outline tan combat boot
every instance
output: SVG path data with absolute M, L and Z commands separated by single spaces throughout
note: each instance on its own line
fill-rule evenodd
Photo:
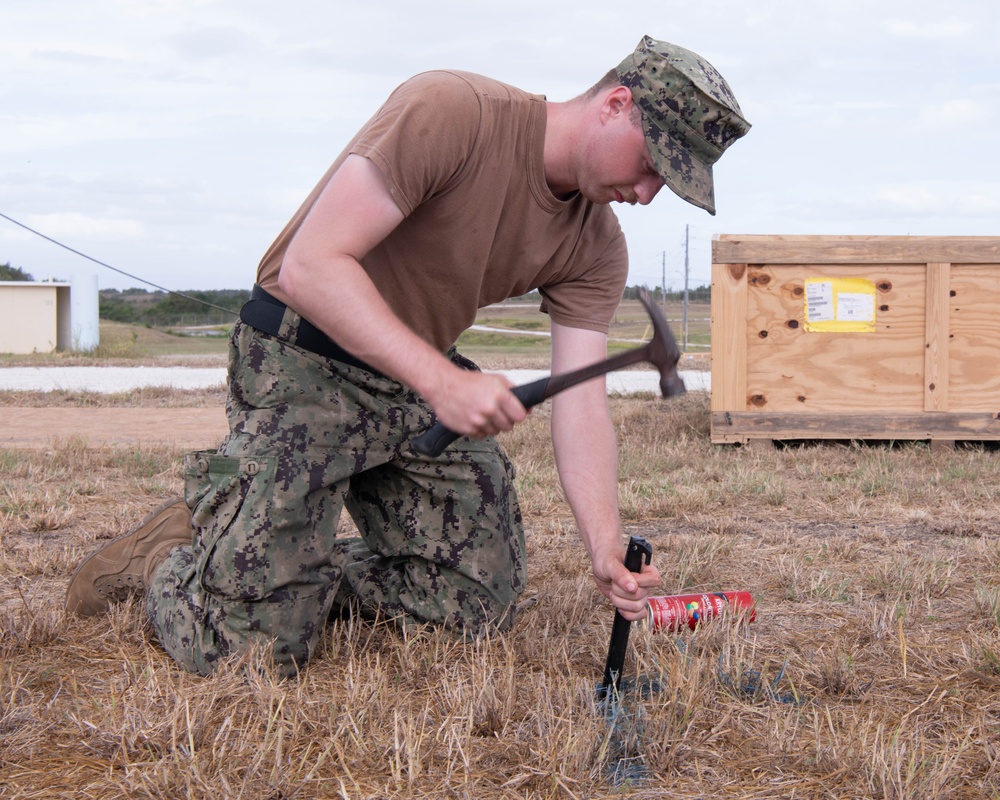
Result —
M 155 570 L 174 547 L 192 544 L 191 513 L 183 498 L 175 498 L 155 509 L 129 532 L 112 540 L 86 558 L 77 568 L 69 583 L 66 600 L 66 611 L 82 616 L 93 616 L 106 612 L 110 604 L 145 590 Z

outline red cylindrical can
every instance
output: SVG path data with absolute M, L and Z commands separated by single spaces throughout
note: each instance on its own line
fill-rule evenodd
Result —
M 738 613 L 744 609 L 748 609 L 743 618 L 748 622 L 755 621 L 755 605 L 751 593 L 738 591 L 651 597 L 648 601 L 650 626 L 654 632 L 678 632 L 686 626 L 693 630 L 701 623 L 726 613 Z

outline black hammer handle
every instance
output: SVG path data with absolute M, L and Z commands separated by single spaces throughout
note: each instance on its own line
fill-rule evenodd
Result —
M 615 610 L 612 632 L 603 679 L 597 690 L 598 699 L 605 699 L 613 687 L 612 698 L 620 696 L 623 669 L 631 626 L 631 622 Z M 642 537 L 632 536 L 629 542 L 624 563 L 630 572 L 637 573 L 641 571 L 643 561 L 649 563 L 651 559 L 651 545 Z
M 433 457 L 439 456 L 449 445 L 462 436 L 436 421 L 434 425 L 411 442 L 412 450 L 422 455 Z M 526 408 L 539 404 L 550 396 L 546 391 L 551 380 L 551 375 L 530 383 L 510 389 Z
M 577 369 L 565 374 L 553 375 L 510 389 L 527 409 L 539 404 L 555 394 L 585 381 L 648 359 L 649 344 L 623 352 L 597 363 Z M 435 421 L 433 426 L 411 442 L 411 449 L 422 455 L 434 457 L 439 455 L 454 441 L 461 436 Z

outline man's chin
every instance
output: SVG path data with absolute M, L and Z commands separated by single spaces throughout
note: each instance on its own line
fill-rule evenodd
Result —
M 606 193 L 602 192 L 597 196 L 592 192 L 585 189 L 580 189 L 579 194 L 594 205 L 608 205 L 617 201 L 613 194 L 609 197 Z

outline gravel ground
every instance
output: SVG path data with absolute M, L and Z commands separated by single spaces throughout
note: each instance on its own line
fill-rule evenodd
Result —
M 163 367 L 10 367 L 0 369 L 0 390 L 15 391 L 90 391 L 102 393 L 113 393 L 148 387 L 169 387 L 181 389 L 213 388 L 225 384 L 225 368 Z M 658 392 L 658 374 L 651 370 L 626 370 L 607 375 L 609 392 L 624 394 L 643 391 Z M 699 371 L 681 371 L 681 375 L 689 391 L 710 391 L 710 373 Z M 527 383 L 549 374 L 542 370 L 510 370 L 503 373 L 515 384 Z

